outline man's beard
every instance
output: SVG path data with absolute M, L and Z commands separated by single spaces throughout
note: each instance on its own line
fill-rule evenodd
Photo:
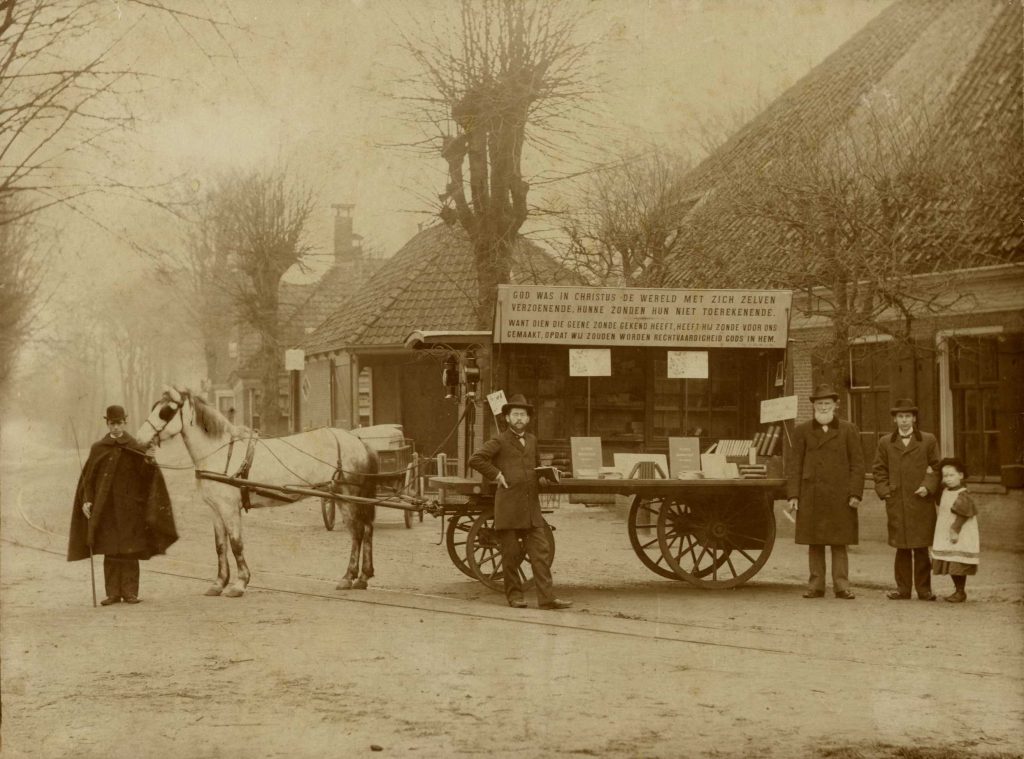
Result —
M 822 425 L 826 425 L 832 423 L 834 419 L 834 411 L 832 411 L 825 413 L 816 412 L 814 412 L 814 417 L 817 422 Z

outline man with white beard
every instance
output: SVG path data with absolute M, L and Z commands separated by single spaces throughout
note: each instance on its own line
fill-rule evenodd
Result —
M 833 590 L 836 598 L 850 600 L 855 597 L 849 586 L 848 545 L 858 544 L 858 508 L 863 494 L 865 470 L 859 431 L 855 425 L 836 417 L 839 396 L 831 384 L 817 385 L 810 399 L 814 407 L 814 418 L 795 427 L 792 443 L 792 453 L 787 462 L 787 487 L 790 512 L 796 514 L 796 544 L 808 545 L 810 575 L 803 598 L 819 598 L 825 595 L 826 558 L 825 547 L 831 545 Z

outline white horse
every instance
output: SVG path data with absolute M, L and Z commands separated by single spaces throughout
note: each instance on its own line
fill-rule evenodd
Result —
M 180 434 L 195 468 L 231 477 L 238 475 L 258 483 L 332 489 L 345 494 L 374 498 L 377 455 L 351 432 L 327 427 L 285 437 L 262 439 L 247 427 L 233 425 L 218 410 L 184 388 L 166 388 L 135 436 L 145 445 L 157 445 Z M 251 576 L 244 554 L 240 513 L 246 497 L 253 507 L 294 500 L 271 491 L 259 491 L 199 478 L 195 482 L 204 502 L 213 510 L 218 566 L 217 578 L 205 595 L 242 596 Z M 352 550 L 346 572 L 337 589 L 366 589 L 368 579 L 373 577 L 372 542 L 375 505 L 342 502 L 341 512 L 352 539 Z M 230 587 L 229 545 L 236 561 L 237 577 Z

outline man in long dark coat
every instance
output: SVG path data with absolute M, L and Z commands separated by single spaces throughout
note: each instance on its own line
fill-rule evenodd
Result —
M 933 435 L 920 431 L 917 424 L 918 409 L 912 399 L 901 399 L 890 409 L 896 428 L 895 432 L 880 437 L 872 467 L 875 491 L 886 502 L 888 541 L 896 550 L 894 565 L 896 589 L 887 592 L 887 598 L 893 600 L 910 599 L 912 586 L 921 600 L 936 600 L 931 588 L 931 563 L 928 550 L 932 543 L 936 519 L 935 498 L 940 479 L 939 466 L 940 459 L 938 442 Z
M 177 538 L 170 501 L 162 475 L 158 467 L 146 458 L 144 447 L 125 431 L 126 416 L 123 407 L 115 405 L 107 408 L 105 417 L 109 432 L 93 445 L 78 482 L 71 521 L 67 559 L 73 561 L 89 558 L 92 554 L 103 554 L 106 596 L 101 603 L 106 606 L 123 601 L 132 604 L 139 602 L 139 561 L 163 553 Z
M 856 545 L 859 539 L 857 510 L 863 495 L 865 468 L 859 432 L 855 425 L 836 417 L 839 395 L 830 384 L 818 385 L 810 398 L 814 406 L 814 418 L 795 427 L 792 443 L 792 454 L 787 461 L 787 486 L 790 509 L 796 512 L 796 543 L 808 545 L 810 575 L 804 598 L 818 598 L 825 594 L 826 546 L 831 546 L 833 590 L 836 598 L 851 600 L 855 597 L 849 587 L 848 545 Z
M 529 557 L 535 581 L 539 609 L 561 609 L 570 607 L 573 603 L 555 598 L 550 567 L 553 554 L 539 502 L 538 476 L 536 470 L 540 463 L 536 437 L 526 430 L 534 407 L 521 395 L 514 395 L 501 409 L 509 427 L 486 443 L 469 458 L 469 465 L 485 477 L 498 483 L 494 508 L 494 527 L 500 541 L 504 586 L 508 605 L 518 608 L 526 608 L 521 580 L 518 571 L 524 552 Z

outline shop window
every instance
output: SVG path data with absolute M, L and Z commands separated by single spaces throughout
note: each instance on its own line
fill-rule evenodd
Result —
M 573 403 L 572 434 L 598 436 L 608 443 L 643 444 L 645 433 L 646 378 L 645 351 L 641 348 L 610 348 L 611 376 L 590 378 L 582 377 L 569 378 Z M 568 353 L 563 350 L 563 361 L 568 363 Z M 588 394 L 589 398 L 589 419 L 588 414 Z
M 563 416 L 565 409 L 566 387 L 566 349 L 530 346 L 525 349 L 517 347 L 510 350 L 509 385 L 504 389 L 507 397 L 520 392 L 535 406 L 532 422 L 534 432 L 540 440 L 556 440 L 564 437 Z
M 741 382 L 756 375 L 753 352 L 713 351 L 709 354 L 708 379 L 667 379 L 667 359 L 659 357 L 653 361 L 654 393 L 652 432 L 655 438 L 681 436 L 723 439 L 734 439 L 741 435 Z
M 358 377 L 358 411 L 359 415 L 358 426 L 363 427 L 373 425 L 373 371 L 371 367 L 363 367 L 360 371 Z
M 950 387 L 953 403 L 954 451 L 965 463 L 972 477 L 998 477 L 1000 473 L 1000 457 L 999 453 L 1000 435 L 997 417 L 999 397 L 999 362 L 997 336 L 957 336 L 950 346 Z
M 863 343 L 852 345 L 849 351 L 851 384 L 850 393 L 850 419 L 860 431 L 866 461 L 873 461 L 879 437 L 892 429 L 892 419 L 889 410 L 891 406 L 891 369 L 894 358 L 891 341 Z

